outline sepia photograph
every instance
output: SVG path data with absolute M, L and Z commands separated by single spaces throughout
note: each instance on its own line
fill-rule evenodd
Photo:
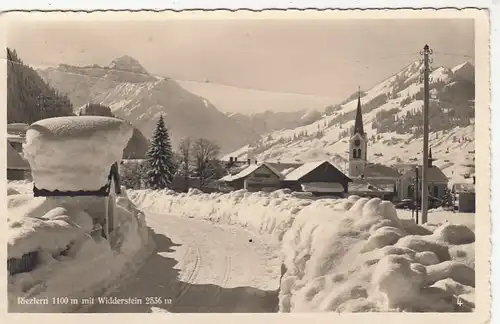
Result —
M 7 281 L 8 313 L 421 313 L 470 313 L 489 310 L 489 145 L 489 96 L 488 15 L 480 10 L 416 11 L 408 14 L 405 10 L 336 12 L 254 13 L 218 12 L 126 13 L 13 13 L 8 21 L 5 41 L 6 91 Z

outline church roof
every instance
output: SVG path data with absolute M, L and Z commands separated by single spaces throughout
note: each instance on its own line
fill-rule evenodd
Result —
M 448 183 L 449 181 L 448 177 L 444 174 L 440 168 L 434 165 L 430 166 L 432 167 L 428 167 L 428 181 L 433 182 L 439 182 Z M 409 174 L 412 176 L 416 175 L 415 174 L 415 168 L 413 168 L 408 170 L 403 174 Z M 421 166 L 418 166 L 419 170 L 419 177 L 421 180 L 422 176 L 422 173 Z
M 370 163 L 368 163 L 365 168 L 363 173 L 365 178 L 380 177 L 393 178 L 397 178 L 401 176 L 401 174 L 395 169 L 391 167 L 380 164 Z
M 358 103 L 356 111 L 355 123 L 354 128 L 354 134 L 358 134 L 363 135 L 365 134 L 363 126 L 362 113 L 360 98 L 360 94 L 358 94 Z

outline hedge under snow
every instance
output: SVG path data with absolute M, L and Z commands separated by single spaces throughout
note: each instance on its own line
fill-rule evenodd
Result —
M 197 190 L 179 194 L 170 191 L 130 190 L 129 197 L 140 207 L 153 212 L 198 218 L 214 222 L 239 225 L 258 233 L 268 235 L 279 245 L 287 271 L 282 280 L 280 292 L 280 312 L 336 311 L 341 312 L 385 311 L 422 311 L 431 312 L 472 311 L 474 307 L 475 278 L 474 263 L 474 232 L 466 226 L 446 223 L 435 226 L 421 226 L 414 224 L 412 220 L 399 219 L 393 204 L 376 198 L 369 199 L 352 196 L 347 199 L 327 199 L 311 200 L 297 198 L 283 190 L 267 193 L 250 193 L 242 190 L 224 194 L 219 193 L 205 194 Z

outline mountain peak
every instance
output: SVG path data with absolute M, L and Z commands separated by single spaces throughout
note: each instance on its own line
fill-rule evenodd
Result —
M 467 81 L 472 82 L 474 81 L 475 73 L 475 68 L 474 66 L 471 62 L 467 61 L 463 63 L 458 65 L 451 69 L 454 75 L 454 79 L 457 80 L 463 80 Z
M 142 66 L 138 60 L 128 55 L 124 55 L 115 59 L 110 63 L 109 68 L 114 70 L 118 70 L 132 72 L 142 74 L 149 74 L 146 69 Z

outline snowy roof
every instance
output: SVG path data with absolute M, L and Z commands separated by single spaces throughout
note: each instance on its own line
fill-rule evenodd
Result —
M 28 124 L 22 123 L 12 123 L 7 125 L 7 132 L 9 133 L 13 133 L 17 134 L 21 133 L 25 133 L 29 126 Z
M 304 164 L 302 163 L 291 163 L 273 162 L 267 162 L 265 163 L 273 167 L 277 170 L 284 175 L 289 173 L 294 170 L 302 166 Z
M 7 142 L 7 169 L 28 170 L 30 169 L 30 166 L 28 162 Z
M 285 178 L 286 181 L 297 181 L 317 168 L 325 163 L 329 164 L 333 167 L 337 169 L 335 166 L 328 161 L 324 160 L 322 161 L 308 162 L 295 169 L 291 172 L 286 175 Z
M 428 171 L 428 181 L 435 182 L 439 182 L 448 183 L 448 179 L 446 175 L 444 174 L 440 168 L 434 165 L 427 169 Z M 410 174 L 413 178 L 415 175 L 415 168 L 412 168 L 407 170 L 404 174 Z M 422 173 L 421 166 L 418 166 L 419 172 L 419 178 L 423 177 L 422 176 Z
M 249 166 L 238 173 L 234 175 L 227 175 L 221 178 L 220 181 L 232 181 L 244 178 L 248 176 L 258 169 L 262 167 L 266 167 L 278 176 L 278 177 L 283 178 L 282 174 L 272 166 L 266 163 L 262 163 L 260 164 L 255 164 L 249 165 Z
M 87 137 L 94 134 L 99 131 L 119 131 L 126 123 L 120 119 L 111 117 L 93 116 L 68 116 L 66 117 L 59 117 L 43 119 L 36 122 L 30 125 L 28 132 L 33 131 L 38 132 L 38 137 L 58 138 L 61 139 Z
M 348 185 L 348 192 L 383 192 L 390 193 L 394 192 L 395 187 L 395 183 L 392 183 L 388 181 L 383 181 L 375 179 L 371 180 L 357 178 L 352 180 L 354 181 Z
M 459 193 L 475 193 L 475 185 L 472 183 L 455 183 L 453 186 L 453 191 Z
M 145 159 L 122 159 L 120 162 L 120 164 L 141 164 L 147 162 L 147 160 Z
M 22 135 L 18 134 L 14 134 L 8 133 L 7 136 L 8 141 L 21 143 L 25 142 L 25 137 Z
M 364 173 L 365 178 L 376 177 L 384 177 L 397 178 L 401 176 L 401 174 L 394 168 L 380 164 L 369 163 L 366 166 L 363 173 Z

